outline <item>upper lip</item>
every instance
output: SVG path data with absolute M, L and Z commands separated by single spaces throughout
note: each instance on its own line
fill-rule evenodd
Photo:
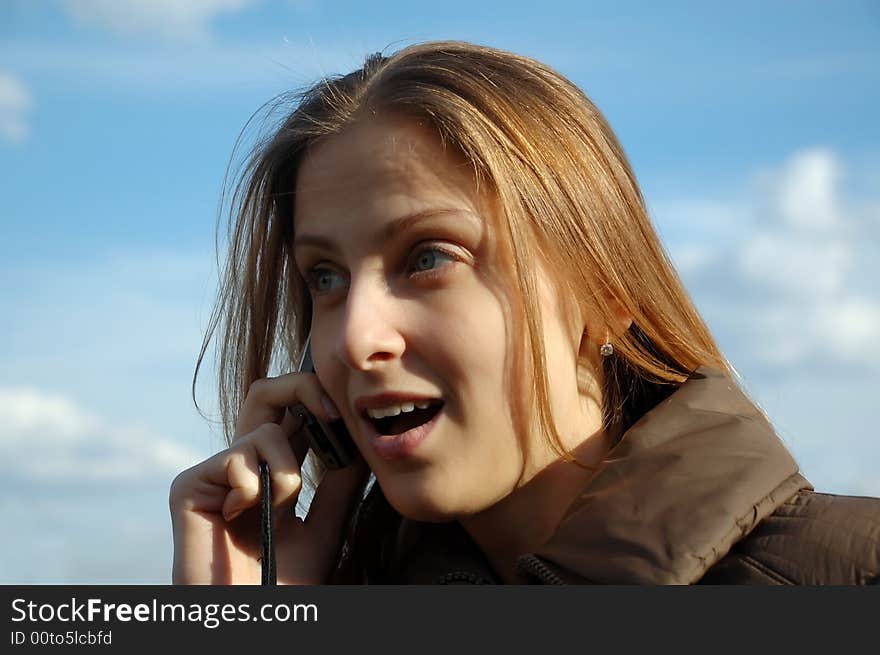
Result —
M 386 392 L 378 394 L 361 396 L 355 399 L 354 406 L 360 415 L 365 416 L 368 409 L 384 408 L 393 405 L 399 405 L 406 402 L 417 402 L 442 400 L 438 395 L 430 395 L 405 392 Z

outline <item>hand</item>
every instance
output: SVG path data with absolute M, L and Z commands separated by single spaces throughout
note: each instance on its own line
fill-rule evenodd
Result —
M 257 380 L 250 387 L 237 420 L 234 440 L 230 447 L 179 474 L 172 483 L 169 498 L 172 521 L 174 548 L 172 580 L 173 584 L 261 584 L 261 566 L 259 460 L 266 461 L 270 470 L 275 521 L 277 584 L 323 584 L 332 571 L 339 548 L 345 523 L 367 480 L 369 470 L 362 457 L 343 469 L 327 471 L 318 486 L 305 519 L 294 516 L 294 509 L 302 487 L 301 466 L 308 448 L 307 438 L 287 408 L 300 402 L 313 414 L 327 421 L 334 420 L 322 400 L 335 410 L 313 373 L 293 373 L 277 377 Z

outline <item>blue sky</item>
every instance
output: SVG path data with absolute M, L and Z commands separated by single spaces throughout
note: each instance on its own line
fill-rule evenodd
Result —
M 607 117 L 630 158 L 659 233 L 717 339 L 818 490 L 880 496 L 880 446 L 876 428 L 880 390 L 880 130 L 880 6 L 876 2 L 604 3 L 377 3 L 247 0 L 58 0 L 39 3 L 13 0 L 0 4 L 0 247 L 0 508 L 4 524 L 17 526 L 0 545 L 0 583 L 169 582 L 171 543 L 166 494 L 173 475 L 221 447 L 220 432 L 196 414 L 189 396 L 192 373 L 216 289 L 214 235 L 221 184 L 235 139 L 251 114 L 274 95 L 358 66 L 367 54 L 433 38 L 470 40 L 530 55 L 556 68 L 585 90 Z M 198 387 L 199 400 L 209 413 L 216 408 L 210 368 Z

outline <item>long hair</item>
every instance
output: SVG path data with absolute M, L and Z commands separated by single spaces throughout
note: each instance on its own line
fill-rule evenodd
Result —
M 537 258 L 550 265 L 564 302 L 588 316 L 604 330 L 616 323 L 610 297 L 634 319 L 629 330 L 612 334 L 614 353 L 595 374 L 600 381 L 604 426 L 621 425 L 625 430 L 702 364 L 733 373 L 691 300 L 651 224 L 638 184 L 623 150 L 603 115 L 581 90 L 557 72 L 534 59 L 461 41 L 419 43 L 388 56 L 370 55 L 362 68 L 344 76 L 323 80 L 303 92 L 279 97 L 270 107 L 283 110 L 282 119 L 258 141 L 237 180 L 229 207 L 228 252 L 217 302 L 201 349 L 193 381 L 193 398 L 199 367 L 215 331 L 220 328 L 218 360 L 220 409 L 227 440 L 231 444 L 235 416 L 252 382 L 267 376 L 273 364 L 288 370 L 298 358 L 311 320 L 310 296 L 292 258 L 294 195 L 298 168 L 311 146 L 378 112 L 397 112 L 424 120 L 472 167 L 476 183 L 496 200 L 501 237 L 510 252 L 510 268 L 522 324 L 516 326 L 522 348 L 512 348 L 513 370 L 527 364 L 534 373 L 531 406 L 511 406 L 516 426 L 525 426 L 534 410 L 550 443 L 560 456 L 577 463 L 563 446 L 550 412 L 549 389 L 535 275 Z M 350 517 L 333 582 L 379 582 L 400 517 L 371 478 Z M 584 367 L 578 385 L 588 380 Z

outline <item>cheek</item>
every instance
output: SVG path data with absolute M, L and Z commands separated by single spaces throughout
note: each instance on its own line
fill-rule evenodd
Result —
M 485 289 L 481 294 L 472 294 L 465 298 L 455 307 L 440 315 L 444 318 L 432 322 L 429 339 L 425 346 L 432 350 L 433 365 L 454 398 L 462 395 L 461 400 L 492 408 L 504 394 L 504 374 L 509 336 L 503 311 L 496 298 Z

